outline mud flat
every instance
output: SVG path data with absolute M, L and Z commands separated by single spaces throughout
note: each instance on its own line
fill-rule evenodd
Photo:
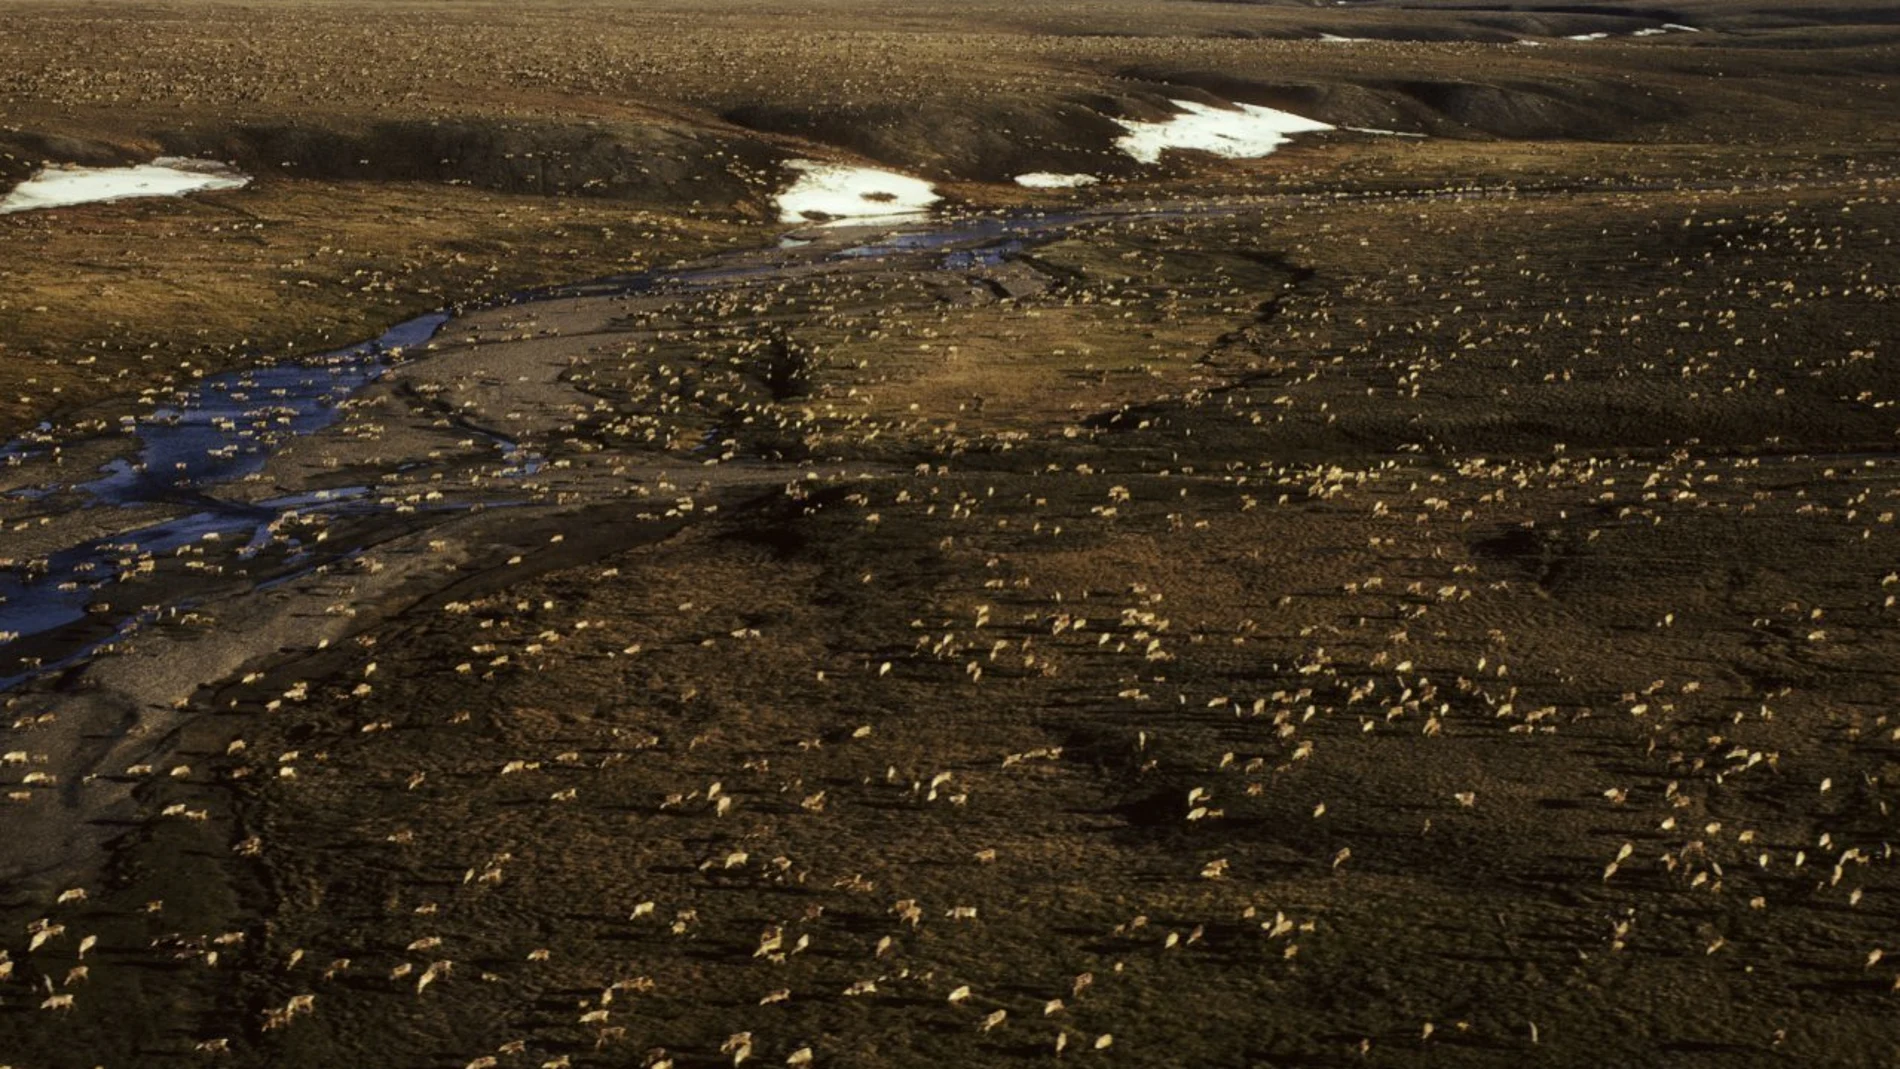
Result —
M 2 84 L 17 179 L 49 158 L 100 168 L 206 149 L 257 176 L 247 188 L 0 218 L 12 440 L 0 462 L 0 1063 L 20 1069 L 171 1066 L 1262 1065 L 1882 1065 L 1897 1044 L 1892 778 L 1900 747 L 1900 373 L 1893 368 L 1900 145 L 1820 105 L 1848 85 L 1885 116 L 1894 32 L 1875 7 L 1695 4 L 1650 13 L 1178 4 L 1164 34 L 1151 6 L 973 10 L 935 26 L 719 10 L 287 8 L 319 70 L 394 109 L 374 122 L 297 93 L 252 13 L 187 5 L 100 13 L 93 42 L 164 40 L 168 61 L 90 60 L 59 87 L 31 72 Z M 1250 159 L 1168 149 L 1138 161 L 1116 139 L 1171 121 L 1254 115 L 1239 103 L 1326 124 Z M 0 51 L 59 61 L 70 12 L 7 5 Z M 224 42 L 254 59 L 181 110 L 179 94 Z M 778 198 L 812 173 L 838 180 L 797 221 Z M 550 43 L 562 20 L 585 20 L 604 44 L 583 58 Z M 343 63 L 443 48 L 446 66 Z M 872 171 L 912 176 L 922 190 L 846 181 Z M 839 221 L 862 204 L 928 218 Z

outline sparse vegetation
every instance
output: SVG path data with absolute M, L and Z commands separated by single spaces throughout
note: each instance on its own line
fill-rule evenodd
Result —
M 84 619 L 1 639 L 0 773 L 0 1066 L 974 1066 L 1082 1060 L 1121 1065 L 1883 1065 L 1898 1041 L 1891 830 L 1900 689 L 1900 458 L 1896 458 L 1894 25 L 1878 4 L 1595 6 L 1156 4 L 933 9 L 335 3 L 0 8 L 0 179 L 35 157 L 99 162 L 190 149 L 234 158 L 261 178 L 244 192 L 0 217 L 0 419 L 52 425 L 0 471 L 0 566 L 21 591 L 65 580 L 86 591 Z M 285 400 L 242 378 L 212 388 L 261 396 L 210 443 L 280 437 L 259 472 L 123 503 L 75 488 L 219 372 L 331 349 L 434 306 L 457 314 L 311 434 L 284 435 Z M 965 237 L 841 257 L 878 233 L 814 229 L 780 249 L 767 198 L 787 157 L 863 159 L 939 181 Z M 1326 134 L 1257 161 L 1115 161 L 1109 115 L 1156 116 L 1171 95 L 1285 106 L 1330 122 L 1435 135 Z M 1101 173 L 1100 186 L 1030 193 L 1004 180 L 1022 170 Z M 160 525 L 205 513 L 231 525 L 170 543 Z

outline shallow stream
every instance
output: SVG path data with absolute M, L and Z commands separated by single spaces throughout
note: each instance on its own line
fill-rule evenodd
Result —
M 233 578 L 144 586 L 163 560 L 212 545 L 245 561 L 269 554 L 270 559 L 250 580 L 277 582 L 356 551 L 332 540 L 318 553 L 298 534 L 329 519 L 394 509 L 365 486 L 297 493 L 259 501 L 232 501 L 216 496 L 216 487 L 261 471 L 284 444 L 332 425 L 344 404 L 400 361 L 429 359 L 422 349 L 452 314 L 438 311 L 400 323 L 378 338 L 294 364 L 253 368 L 204 379 L 123 427 L 137 438 L 137 453 L 71 483 L 48 482 L 0 495 L 17 502 L 76 498 L 79 509 L 164 510 L 172 514 L 156 522 L 16 558 L 0 549 L 0 692 L 77 660 L 151 619 L 179 612 L 194 600 L 193 585 L 209 592 L 229 587 Z M 699 291 L 832 263 L 933 253 L 928 270 L 966 272 L 999 265 L 1034 241 L 1047 239 L 1085 220 L 1112 216 L 1025 214 L 972 217 L 855 241 L 825 232 L 808 246 L 729 252 L 696 269 L 609 278 L 516 294 L 509 304 L 677 289 Z M 0 447 L 0 465 L 29 466 L 61 448 L 57 432 L 44 428 Z M 539 458 L 523 454 L 512 441 L 495 440 L 515 475 L 539 472 Z

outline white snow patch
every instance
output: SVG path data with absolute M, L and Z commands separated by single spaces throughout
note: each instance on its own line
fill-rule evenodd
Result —
M 1372 128 L 1352 126 L 1344 126 L 1339 129 L 1371 135 L 1411 138 L 1424 138 L 1428 136 L 1424 133 L 1399 131 L 1380 128 Z
M 930 183 L 914 177 L 863 167 L 803 159 L 788 161 L 787 166 L 799 173 L 793 184 L 776 197 L 782 222 L 805 222 L 813 219 L 885 217 L 914 214 L 925 210 L 940 199 Z
M 179 196 L 196 191 L 237 189 L 249 184 L 251 178 L 220 163 L 172 157 L 161 157 L 149 164 L 110 168 L 60 167 L 43 169 L 0 199 L 0 214 L 141 197 Z
M 1151 164 L 1159 161 L 1164 150 L 1185 149 L 1204 151 L 1226 158 L 1253 158 L 1269 154 L 1286 142 L 1293 134 L 1334 129 L 1330 125 L 1271 108 L 1239 104 L 1232 110 L 1181 100 L 1170 101 L 1184 113 L 1162 122 L 1116 121 L 1129 132 L 1116 140 L 1116 146 L 1138 161 Z
M 1666 23 L 1658 27 L 1648 27 L 1636 29 L 1627 35 L 1633 38 L 1641 38 L 1665 35 L 1672 32 L 1689 32 L 1696 33 L 1703 32 L 1694 27 L 1675 23 Z M 1605 31 L 1569 36 L 1567 40 L 1580 41 L 1587 41 L 1604 39 L 1613 35 Z
M 1317 39 L 1322 42 L 1335 43 L 1371 43 L 1375 39 L 1362 37 L 1345 36 L 1322 32 Z
M 1014 181 L 1023 187 L 1046 189 L 1075 188 L 1096 184 L 1100 180 L 1097 176 L 1084 173 L 1068 174 L 1045 172 L 1034 172 L 1015 176 Z

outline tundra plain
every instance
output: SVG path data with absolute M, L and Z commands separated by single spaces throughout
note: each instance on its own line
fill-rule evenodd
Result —
M 1900 879 L 1891 850 L 1900 752 L 1900 373 L 1894 369 L 1900 24 L 1881 2 L 916 4 L 6 3 L 0 3 L 0 189 L 43 166 L 212 157 L 254 177 L 244 189 L 0 215 L 0 585 L 16 609 L 67 594 L 80 610 L 0 643 L 0 1066 L 968 1066 L 1883 1066 L 1900 1050 Z M 1172 152 L 1147 165 L 1114 146 L 1125 126 L 1176 114 L 1179 102 L 1278 108 L 1331 126 L 1254 160 Z M 774 198 L 806 159 L 909 173 L 944 197 L 928 221 L 782 223 Z M 445 319 L 297 434 L 271 376 L 435 310 Z M 256 461 L 226 478 L 172 478 L 139 450 L 209 393 L 257 400 L 213 430 Z M 1023 188 L 1029 173 L 1096 175 L 1087 187 Z

